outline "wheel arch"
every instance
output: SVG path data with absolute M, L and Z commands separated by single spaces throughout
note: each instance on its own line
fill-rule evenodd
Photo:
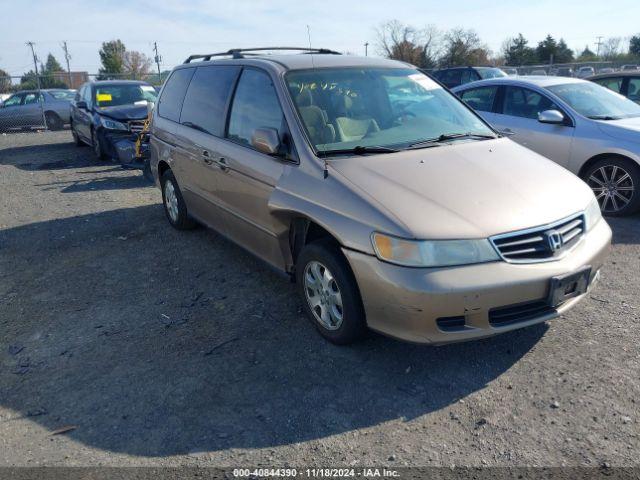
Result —
M 640 163 L 634 159 L 626 155 L 618 153 L 601 153 L 591 157 L 583 164 L 579 170 L 578 175 L 583 181 L 586 173 L 594 164 L 601 160 L 609 158 L 614 158 L 622 160 L 626 160 L 632 162 L 640 168 Z

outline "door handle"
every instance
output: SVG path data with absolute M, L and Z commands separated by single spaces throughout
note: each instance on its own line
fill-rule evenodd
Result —
M 209 151 L 205 150 L 203 150 L 202 153 L 202 158 L 205 164 L 210 165 L 214 164 L 213 163 L 213 159 L 212 159 L 210 154 Z
M 228 171 L 229 169 L 226 159 L 222 157 L 220 157 L 217 161 L 218 167 L 223 171 Z
M 515 135 L 516 132 L 515 132 L 509 128 L 506 128 L 501 131 L 502 134 L 509 136 Z

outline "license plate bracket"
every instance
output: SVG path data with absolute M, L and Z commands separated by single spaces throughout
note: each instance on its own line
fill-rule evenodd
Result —
M 563 275 L 550 278 L 550 283 L 548 299 L 549 306 L 556 307 L 568 300 L 586 293 L 589 285 L 592 270 L 591 266 L 586 266 L 577 271 Z

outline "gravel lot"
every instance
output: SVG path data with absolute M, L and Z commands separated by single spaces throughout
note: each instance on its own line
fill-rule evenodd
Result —
M 144 180 L 141 174 L 94 161 L 89 148 L 75 148 L 68 132 L 0 135 L 0 465 L 183 465 L 206 466 L 493 465 L 541 465 L 638 466 L 640 447 L 640 293 L 640 217 L 611 221 L 616 243 L 596 291 L 567 315 L 546 324 L 482 341 L 443 347 L 409 345 L 376 335 L 353 347 L 335 347 L 322 340 L 303 316 L 291 283 L 236 246 L 211 231 L 178 232 L 170 228 L 161 209 L 159 191 Z M 63 427 L 76 427 L 55 435 Z

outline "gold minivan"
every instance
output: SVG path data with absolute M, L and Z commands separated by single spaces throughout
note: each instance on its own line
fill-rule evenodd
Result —
M 176 229 L 188 229 L 199 223 L 211 227 L 295 279 L 306 313 L 326 340 L 344 345 L 362 336 L 368 328 L 407 341 L 438 344 L 485 337 L 549 320 L 575 305 L 594 286 L 610 246 L 611 232 L 589 187 L 562 167 L 500 135 L 450 92 L 411 65 L 386 59 L 345 56 L 323 49 L 299 49 L 301 54 L 274 52 L 275 48 L 191 56 L 172 72 L 161 91 L 151 124 L 151 168 L 162 193 L 167 219 Z

